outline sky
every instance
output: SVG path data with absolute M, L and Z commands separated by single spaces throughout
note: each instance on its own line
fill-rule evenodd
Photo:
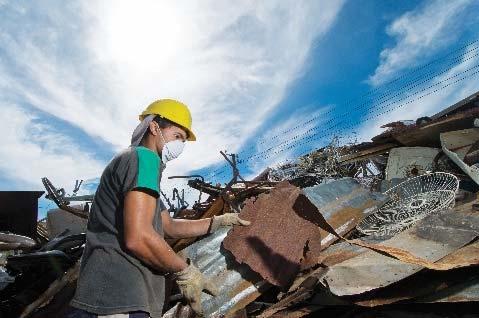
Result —
M 93 191 L 104 168 L 115 154 L 128 146 L 131 134 L 138 122 L 138 114 L 152 101 L 162 98 L 176 98 L 190 106 L 197 141 L 188 143 L 182 156 L 167 165 L 161 187 L 169 197 L 174 187 L 185 188 L 186 182 L 166 179 L 173 175 L 203 174 L 210 182 L 226 182 L 232 174 L 219 152 L 238 153 L 240 173 L 250 179 L 267 167 L 278 165 L 326 144 L 336 135 L 348 140 L 364 141 L 381 132 L 380 126 L 385 123 L 431 115 L 479 90 L 479 2 L 471 0 L 395 1 L 391 0 L 245 1 L 10 1 L 0 0 L 0 133 L 3 142 L 0 146 L 0 190 L 44 190 L 40 179 L 45 176 L 70 194 L 77 179 L 88 180 L 82 190 L 84 194 Z M 40 199 L 40 217 L 54 205 L 48 201 Z M 197 194 L 186 187 L 188 200 L 193 203 Z

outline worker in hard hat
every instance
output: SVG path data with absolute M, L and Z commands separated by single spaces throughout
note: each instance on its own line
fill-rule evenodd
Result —
M 207 291 L 213 295 L 217 293 L 217 288 L 211 278 L 204 276 L 193 263 L 178 256 L 164 240 L 164 236 L 172 238 L 184 238 L 200 236 L 213 232 L 222 226 L 237 225 L 249 225 L 248 221 L 243 220 L 233 213 L 200 220 L 173 220 L 159 198 L 161 173 L 166 163 L 178 157 L 182 152 L 186 141 L 195 141 L 196 137 L 192 130 L 192 119 L 188 107 L 179 101 L 168 99 L 154 101 L 140 116 L 140 123 L 133 133 L 130 147 L 114 157 L 104 170 L 92 205 L 87 227 L 86 242 L 82 258 L 76 293 L 71 303 L 72 309 L 67 317 L 109 317 L 161 317 L 165 294 L 165 275 L 170 273 L 174 276 L 183 295 L 197 313 L 202 315 L 201 300 L 201 291 Z

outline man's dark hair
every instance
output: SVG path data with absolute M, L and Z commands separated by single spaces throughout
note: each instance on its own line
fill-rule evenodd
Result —
M 169 120 L 164 118 L 160 116 L 155 116 L 153 120 L 158 124 L 160 128 L 166 128 L 172 126 L 179 126 Z
M 175 126 L 185 130 L 188 139 L 189 135 L 187 130 L 186 130 L 182 127 L 171 121 L 167 119 L 157 115 L 158 116 L 155 116 L 153 120 L 158 124 L 160 128 L 166 128 L 171 126 Z

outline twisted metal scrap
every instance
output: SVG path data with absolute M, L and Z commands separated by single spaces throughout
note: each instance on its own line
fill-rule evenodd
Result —
M 438 172 L 437 173 L 427 174 L 409 179 L 392 188 L 385 192 L 391 199 L 378 210 L 378 212 L 368 216 L 356 227 L 358 231 L 366 235 L 385 236 L 389 236 L 394 235 L 412 226 L 418 221 L 422 219 L 429 214 L 454 206 L 455 195 L 459 186 L 459 180 L 453 174 Z
M 335 176 L 347 174 L 347 170 L 339 164 L 339 158 L 347 152 L 348 145 L 340 146 L 340 141 L 339 137 L 334 137 L 328 146 L 324 148 L 299 158 L 299 167 L 303 170 L 310 171 L 322 176 L 330 177 Z
M 269 181 L 280 181 L 291 180 L 302 177 L 309 177 L 316 178 L 320 182 L 325 177 L 334 177 L 347 175 L 349 171 L 347 167 L 339 163 L 339 158 L 346 153 L 347 153 L 350 145 L 346 145 L 340 146 L 340 141 L 339 137 L 334 137 L 328 146 L 310 153 L 299 158 L 297 162 L 292 162 L 286 163 L 271 171 L 270 172 L 268 177 Z

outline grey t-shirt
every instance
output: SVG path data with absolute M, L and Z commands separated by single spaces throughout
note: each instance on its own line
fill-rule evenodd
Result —
M 127 192 L 135 189 L 147 192 L 158 199 L 153 224 L 154 229 L 163 236 L 161 213 L 165 208 L 159 197 L 159 184 L 161 176 L 161 161 L 158 155 L 147 148 L 141 147 L 131 147 L 114 157 L 105 169 L 101 177 L 100 183 L 95 195 L 88 222 L 85 247 L 82 258 L 79 277 L 76 292 L 71 304 L 74 307 L 93 313 L 105 315 L 135 311 L 144 311 L 149 313 L 151 317 L 161 317 L 165 297 L 164 293 L 165 283 L 163 274 L 149 267 L 127 251 L 124 245 L 123 228 L 123 212 L 124 198 Z

